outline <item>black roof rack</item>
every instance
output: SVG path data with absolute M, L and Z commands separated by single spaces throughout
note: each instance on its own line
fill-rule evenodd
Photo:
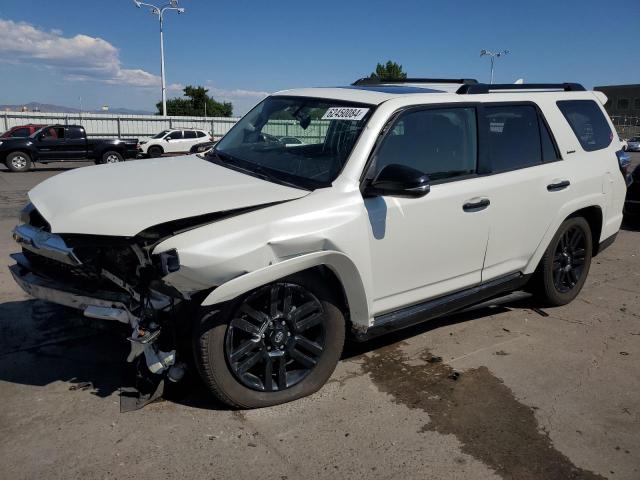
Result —
M 351 85 L 356 86 L 377 85 L 392 84 L 421 84 L 446 83 L 468 85 L 473 85 L 479 83 L 474 79 L 460 79 L 438 78 L 408 78 L 401 80 L 383 80 L 376 78 L 365 77 L 357 80 Z
M 477 84 L 465 84 L 460 87 L 456 93 L 461 94 L 485 94 L 494 91 L 528 90 L 545 90 L 578 91 L 583 91 L 587 90 L 580 84 L 576 83 L 541 83 L 519 84 Z

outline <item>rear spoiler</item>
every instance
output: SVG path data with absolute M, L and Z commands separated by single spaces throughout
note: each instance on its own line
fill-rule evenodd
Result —
M 599 101 L 603 106 L 607 103 L 608 99 L 608 98 L 605 93 L 595 90 L 597 91 L 593 91 L 594 95 Z

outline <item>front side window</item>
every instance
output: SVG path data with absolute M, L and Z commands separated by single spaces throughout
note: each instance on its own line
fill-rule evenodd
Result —
M 42 139 L 46 141 L 49 140 L 64 139 L 64 127 L 47 127 L 42 130 Z
M 329 99 L 300 97 L 279 97 L 273 96 L 264 100 L 237 123 L 207 156 L 208 160 L 220 163 L 275 182 L 286 183 L 302 188 L 312 189 L 330 185 L 342 169 L 374 109 L 372 105 L 360 104 Z M 293 149 L 280 139 L 286 136 L 294 136 L 305 143 Z
M 169 139 L 175 140 L 179 139 L 182 139 L 183 137 L 183 132 L 181 131 L 174 131 L 167 135 L 168 140 Z
M 559 108 L 585 151 L 593 151 L 606 148 L 611 144 L 614 136 L 607 121 L 598 105 L 592 100 L 568 100 L 556 102 Z
M 169 134 L 169 130 L 164 130 L 152 137 L 150 138 L 155 139 L 159 139 L 164 138 L 165 134 L 166 136 L 168 132 Z
M 477 161 L 477 133 L 475 108 L 471 107 L 430 109 L 411 111 L 401 115 L 391 127 L 388 134 L 381 144 L 374 158 L 375 177 L 386 165 L 395 164 L 408 166 L 427 174 L 432 182 L 442 181 L 475 173 Z

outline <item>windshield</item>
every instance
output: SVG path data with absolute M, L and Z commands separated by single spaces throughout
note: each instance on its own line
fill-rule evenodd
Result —
M 169 130 L 165 130 L 161 132 L 150 138 L 156 139 L 163 138 L 168 132 L 169 134 Z
M 308 189 L 312 189 L 330 185 L 343 168 L 360 134 L 373 111 L 374 106 L 326 99 L 299 97 L 268 97 L 245 116 L 231 129 L 208 155 L 207 159 L 260 176 L 268 180 Z

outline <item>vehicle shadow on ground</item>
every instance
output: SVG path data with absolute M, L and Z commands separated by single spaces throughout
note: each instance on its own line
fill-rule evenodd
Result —
M 84 390 L 100 397 L 107 397 L 118 390 L 127 379 L 125 360 L 129 347 L 124 335 L 128 329 L 122 329 L 120 325 L 105 322 L 97 323 L 79 316 L 74 310 L 37 300 L 25 300 L 0 303 L 0 381 L 43 387 L 55 382 L 68 382 L 70 390 Z
M 57 382 L 67 382 L 71 390 L 107 398 L 124 387 L 134 385 L 135 371 L 133 365 L 126 362 L 130 343 L 125 339 L 130 332 L 126 326 L 110 322 L 101 322 L 84 318 L 72 310 L 39 300 L 26 300 L 0 303 L 0 381 L 42 387 Z M 364 342 L 348 340 L 341 360 L 345 361 L 435 329 L 469 321 L 507 311 L 513 308 L 536 308 L 531 300 L 510 296 L 468 311 L 433 320 Z M 230 410 L 214 399 L 198 376 L 191 359 L 187 359 L 190 364 L 190 371 L 185 380 L 178 385 L 168 383 L 163 397 L 167 401 L 193 408 L 209 410 Z

